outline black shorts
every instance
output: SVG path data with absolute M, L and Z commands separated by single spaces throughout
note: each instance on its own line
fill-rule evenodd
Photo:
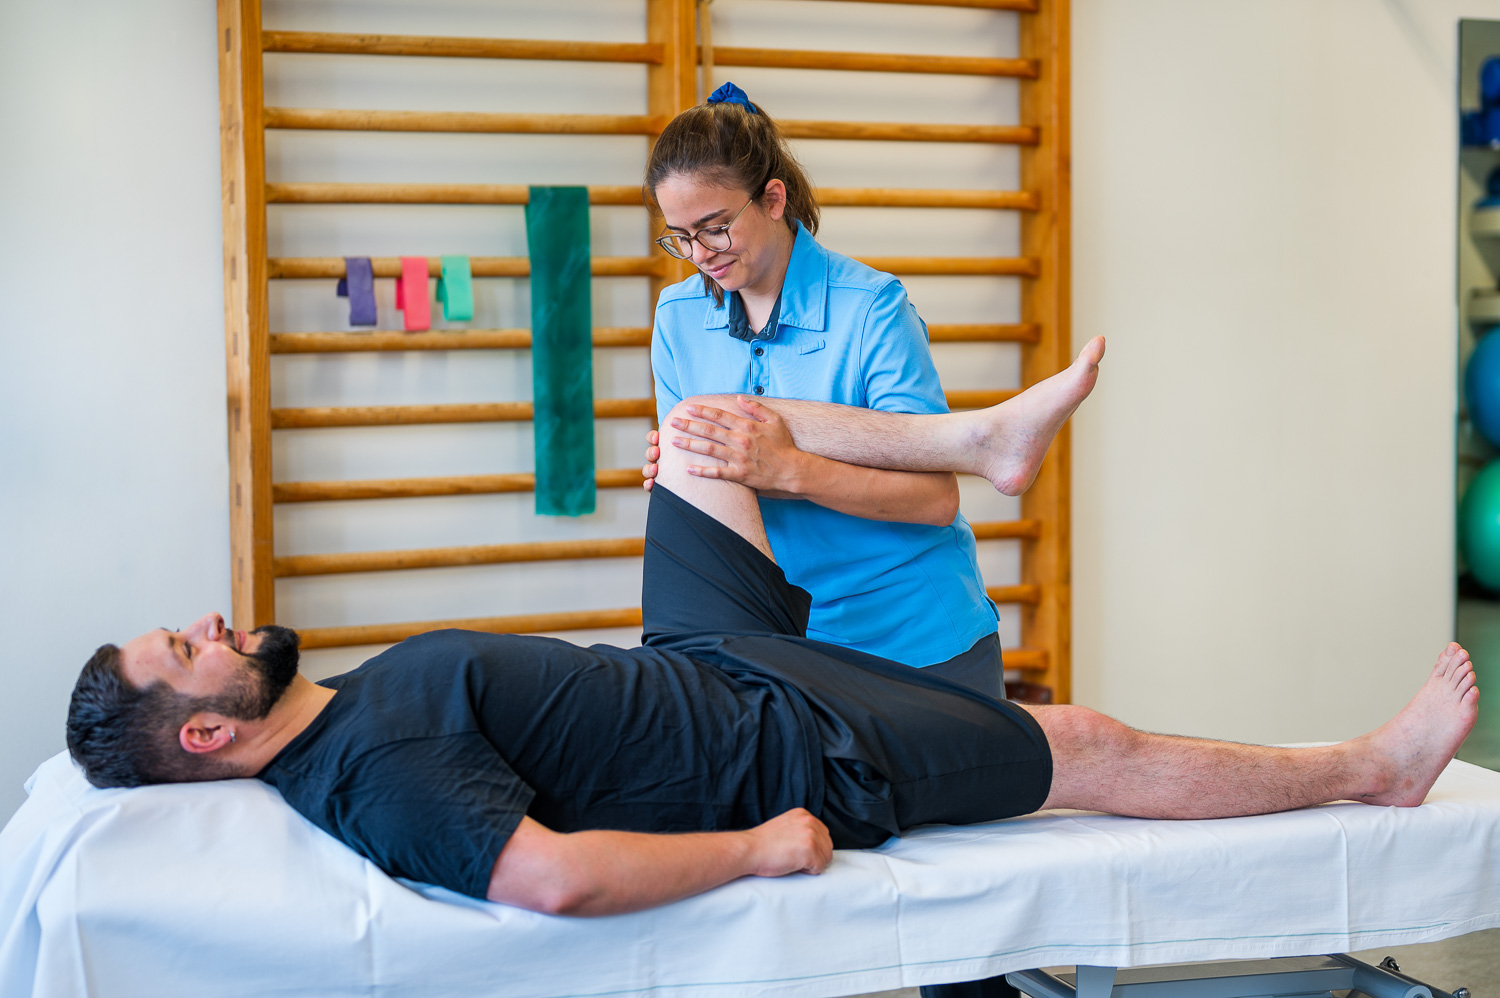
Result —
M 1053 760 L 1040 726 L 1024 709 L 906 665 L 804 637 L 811 600 L 807 592 L 789 583 L 781 569 L 746 540 L 659 484 L 653 487 L 647 526 L 643 589 L 644 644 L 676 650 L 701 661 L 749 670 L 780 681 L 805 703 L 821 742 L 825 793 L 819 816 L 828 824 L 838 847 L 871 847 L 912 826 L 931 823 L 970 824 L 1030 813 L 1040 807 L 1050 790 Z

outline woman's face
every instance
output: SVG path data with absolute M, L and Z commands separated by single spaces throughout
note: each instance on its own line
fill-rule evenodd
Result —
M 715 252 L 693 241 L 691 262 L 727 291 L 748 291 L 769 295 L 778 292 L 794 238 L 783 220 L 785 211 L 785 186 L 779 179 L 768 182 L 764 195 L 751 204 L 751 195 L 737 188 L 723 187 L 681 175 L 672 175 L 655 187 L 655 195 L 669 232 L 692 235 L 704 229 L 733 222 L 728 232 L 731 240 L 729 249 Z

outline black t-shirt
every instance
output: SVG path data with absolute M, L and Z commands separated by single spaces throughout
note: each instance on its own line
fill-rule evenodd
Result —
M 441 630 L 409 639 L 344 675 L 321 682 L 338 692 L 310 725 L 259 774 L 303 815 L 392 874 L 439 885 L 483 898 L 495 860 L 524 814 L 559 832 L 595 828 L 660 832 L 725 830 L 752 826 L 793 807 L 821 808 L 823 788 L 818 732 L 807 705 L 794 690 L 745 663 L 703 664 L 676 652 L 649 648 L 582 647 L 546 638 Z

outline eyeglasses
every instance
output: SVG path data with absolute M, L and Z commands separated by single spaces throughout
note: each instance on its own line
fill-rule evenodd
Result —
M 662 249 L 675 258 L 682 259 L 690 259 L 692 255 L 692 243 L 695 241 L 711 252 L 726 252 L 732 245 L 729 230 L 732 226 L 755 199 L 753 196 L 728 223 L 705 228 L 692 235 L 669 233 L 654 240 Z

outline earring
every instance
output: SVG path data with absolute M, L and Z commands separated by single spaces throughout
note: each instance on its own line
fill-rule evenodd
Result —
M 230 735 L 230 739 L 232 745 L 236 741 L 236 732 L 232 728 Z

